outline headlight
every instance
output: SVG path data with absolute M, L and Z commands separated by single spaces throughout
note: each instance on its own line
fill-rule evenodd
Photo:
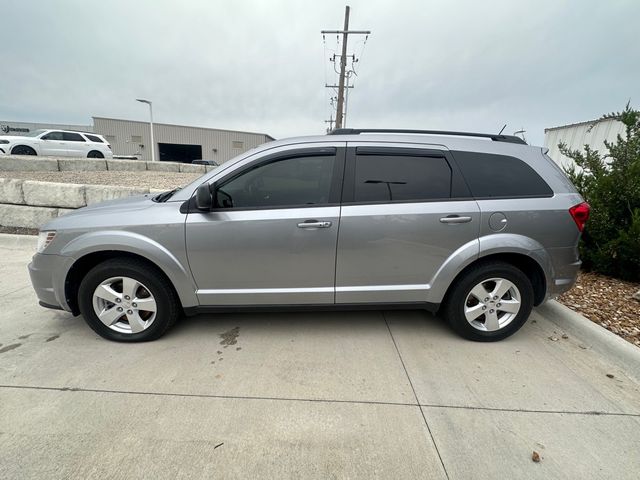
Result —
M 56 231 L 41 231 L 39 233 L 37 247 L 37 253 L 42 253 L 46 249 L 56 236 Z
M 0 139 L 0 144 L 8 144 L 11 143 L 7 140 Z

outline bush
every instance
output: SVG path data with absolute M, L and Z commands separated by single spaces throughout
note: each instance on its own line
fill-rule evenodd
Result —
M 628 103 L 624 111 L 603 116 L 602 119 L 615 118 L 626 125 L 626 139 L 619 135 L 615 143 L 605 142 L 608 153 L 603 155 L 585 145 L 584 151 L 570 150 L 564 143 L 559 145 L 561 152 L 574 161 L 577 167 L 566 168 L 565 172 L 591 207 L 591 216 L 584 230 L 580 248 L 584 268 L 630 281 L 640 281 L 640 112 L 632 109 Z

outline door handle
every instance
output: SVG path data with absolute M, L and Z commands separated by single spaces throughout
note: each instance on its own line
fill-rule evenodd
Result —
M 440 218 L 440 223 L 453 224 L 468 223 L 473 219 L 469 216 L 450 215 L 445 217 Z
M 331 227 L 332 223 L 331 221 L 325 221 L 308 220 L 297 224 L 298 229 L 299 228 L 327 228 Z

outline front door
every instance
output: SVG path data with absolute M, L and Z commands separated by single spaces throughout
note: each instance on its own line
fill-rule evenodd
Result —
M 42 140 L 41 145 L 41 149 L 42 155 L 59 157 L 68 156 L 67 142 L 63 139 L 63 132 L 53 131 L 46 134 L 40 138 Z
M 336 304 L 427 302 L 432 279 L 443 264 L 459 247 L 471 243 L 471 250 L 476 248 L 479 225 L 479 207 L 469 194 L 448 153 L 438 146 L 434 149 L 425 149 L 424 145 L 413 148 L 404 143 L 397 147 L 362 144 L 348 150 L 336 267 Z
M 189 213 L 186 222 L 186 242 L 189 264 L 198 288 L 197 293 L 201 305 L 330 304 L 334 302 L 335 260 L 340 211 L 339 201 L 344 163 L 344 149 L 333 147 L 317 147 L 273 154 L 238 169 L 215 181 L 213 186 L 214 208 L 209 212 Z

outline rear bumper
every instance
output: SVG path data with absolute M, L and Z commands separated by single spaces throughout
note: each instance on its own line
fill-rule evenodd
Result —
M 569 248 L 552 248 L 548 250 L 550 255 L 553 267 L 553 275 L 549 280 L 547 286 L 547 298 L 555 298 L 573 287 L 576 281 L 582 263 L 579 258 L 577 248 L 571 247 Z

